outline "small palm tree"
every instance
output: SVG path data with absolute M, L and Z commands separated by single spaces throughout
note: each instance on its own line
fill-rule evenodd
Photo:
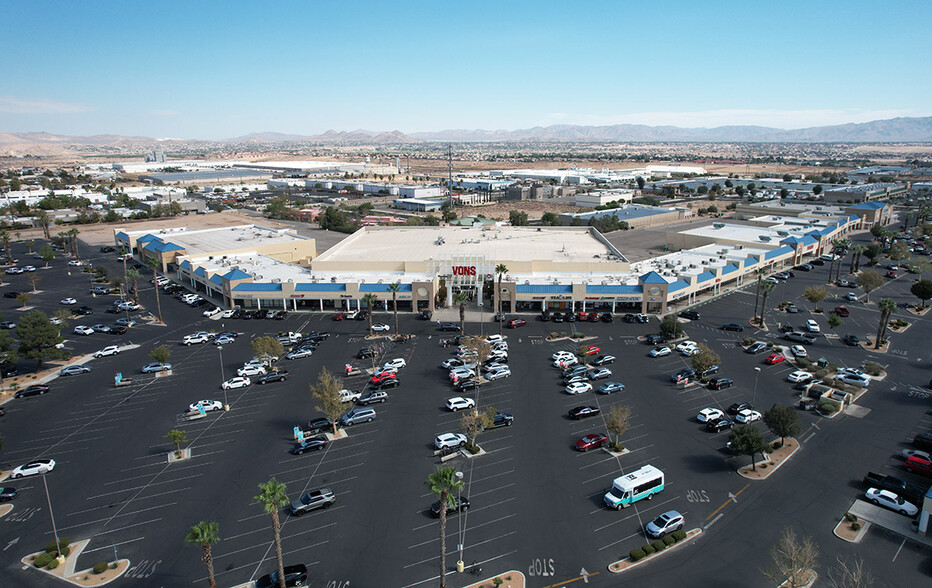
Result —
M 396 282 L 388 285 L 388 289 L 392 294 L 393 307 L 394 319 L 394 330 L 395 334 L 399 334 L 398 327 L 397 298 L 397 294 L 400 290 L 401 286 L 400 282 Z
M 377 301 L 377 297 L 371 293 L 367 293 L 363 298 L 363 300 L 366 304 L 368 311 L 368 316 L 369 336 L 372 337 L 372 325 L 374 308 Z
M 754 318 L 758 317 L 758 312 L 757 312 L 759 301 L 760 292 L 763 278 L 766 275 L 767 271 L 765 268 L 759 268 L 755 273 L 757 277 L 757 282 L 755 299 L 754 314 Z
M 498 302 L 498 307 L 497 311 L 499 316 L 500 336 L 502 335 L 502 329 L 504 317 L 502 313 L 502 304 L 501 300 L 502 290 L 501 286 L 503 277 L 509 270 L 505 264 L 498 264 L 495 269 L 498 276 L 498 287 L 496 295 Z
M 464 292 L 460 291 L 456 296 L 454 300 L 459 306 L 459 313 L 461 325 L 461 329 L 460 331 L 461 335 L 465 335 L 465 303 L 469 296 Z
M 7 260 L 10 265 L 14 263 L 11 251 L 10 245 L 11 237 L 8 231 L 4 230 L 0 230 L 0 244 L 2 244 Z
M 160 264 L 158 260 L 154 258 L 149 258 L 145 261 L 152 271 L 153 277 L 153 281 L 155 292 L 159 322 L 163 323 L 160 306 L 159 289 L 158 283 L 156 282 L 157 276 L 157 270 Z
M 440 565 L 441 569 L 440 578 L 440 588 L 445 588 L 446 562 L 446 529 L 447 517 L 446 513 L 448 505 L 455 505 L 455 493 L 461 491 L 464 486 L 463 482 L 456 477 L 456 468 L 437 466 L 436 472 L 429 475 L 425 483 L 440 500 L 440 508 L 439 512 L 440 520 Z
M 260 494 L 255 497 L 255 500 L 263 505 L 265 512 L 271 516 L 276 552 L 280 588 L 285 588 L 285 581 L 280 531 L 279 510 L 283 505 L 288 503 L 288 498 L 286 492 L 286 484 L 277 481 L 274 477 L 264 484 L 259 484 Z
M 861 255 L 866 251 L 867 247 L 861 244 L 857 244 L 851 248 L 852 253 L 852 257 L 851 262 L 849 269 L 849 273 L 856 273 L 859 269 Z
M 210 588 L 216 588 L 211 549 L 211 545 L 219 541 L 218 523 L 211 521 L 202 521 L 191 527 L 184 540 L 186 544 L 191 544 L 200 545 L 203 550 L 202 561 L 206 564 L 208 571 L 208 579 Z
M 765 313 L 766 309 L 767 299 L 770 293 L 774 290 L 775 286 L 772 282 L 765 282 L 760 285 L 760 289 L 763 293 L 763 297 L 762 302 L 760 316 L 760 326 L 762 329 L 765 325 Z
M 141 277 L 141 274 L 137 270 L 133 269 L 126 270 L 126 278 L 131 281 L 132 284 L 130 292 L 133 298 L 134 302 L 138 304 L 139 299 L 138 292 L 138 281 Z
M 895 301 L 889 298 L 883 298 L 878 304 L 881 314 L 880 321 L 874 347 L 875 349 L 879 349 L 883 343 L 885 336 L 886 328 L 892 313 L 896 311 L 897 305 Z

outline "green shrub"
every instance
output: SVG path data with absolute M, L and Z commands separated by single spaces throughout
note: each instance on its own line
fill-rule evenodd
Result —
M 37 568 L 43 568 L 48 565 L 49 561 L 55 558 L 49 553 L 43 553 L 36 557 L 32 564 Z
M 70 538 L 68 537 L 60 537 L 59 539 L 59 543 L 62 548 L 68 547 L 70 544 Z
M 829 373 L 833 372 L 837 372 L 839 368 L 840 367 L 836 364 L 829 362 L 826 367 L 826 368 Z
M 803 368 L 811 366 L 813 362 L 807 358 L 803 357 L 801 357 L 796 359 L 798 365 Z
M 878 376 L 884 371 L 884 367 L 880 364 L 876 362 L 871 361 L 867 361 L 863 363 L 863 368 L 866 373 L 872 376 Z
M 670 535 L 667 535 L 662 538 L 663 543 L 667 546 L 674 545 L 672 544 L 676 543 L 676 539 Z
M 110 562 L 109 567 L 111 569 L 117 569 L 118 565 L 119 564 L 115 561 L 111 563 Z
M 646 555 L 650 555 L 656 552 L 656 551 L 650 544 L 646 544 L 641 547 L 641 549 Z
M 823 398 L 819 403 L 818 407 L 821 412 L 825 413 L 832 414 L 840 410 L 840 404 L 836 401 L 827 398 Z
M 98 574 L 103 573 L 109 567 L 107 562 L 103 561 L 96 563 L 93 567 L 93 573 Z
M 829 372 L 825 369 L 819 369 L 814 372 L 814 376 L 821 379 L 826 377 L 828 373 Z
M 861 525 L 859 522 L 855 522 L 851 524 L 851 528 L 856 531 L 861 529 Z
M 45 552 L 48 553 L 52 553 L 56 551 L 56 545 L 54 541 L 49 543 L 45 546 Z
M 637 561 L 645 557 L 646 553 L 640 549 L 634 549 L 629 552 L 629 558 L 633 561 Z
M 661 540 L 656 540 L 651 542 L 651 546 L 658 552 L 659 552 L 665 549 L 667 545 Z
M 70 547 L 68 546 L 63 546 L 60 551 L 60 554 L 64 556 L 68 556 L 70 553 Z
M 59 562 L 57 558 L 52 558 L 46 566 L 46 569 L 51 570 L 55 569 L 59 564 Z
M 778 449 L 782 448 L 783 444 L 781 441 L 774 441 L 772 445 L 773 449 Z
M 850 513 L 846 513 L 845 516 L 845 520 L 850 523 L 857 522 L 858 520 L 857 516 Z
M 671 536 L 678 542 L 686 539 L 687 535 L 686 532 L 681 529 L 678 530 L 674 532 L 673 532 Z
M 756 342 L 757 341 L 753 338 L 747 336 L 742 339 L 742 345 L 749 346 Z
M 767 344 L 766 344 L 768 348 L 773 348 L 774 345 L 773 342 L 767 342 Z
M 584 334 L 580 332 L 573 332 L 572 337 L 572 338 L 576 339 L 580 339 L 584 338 Z

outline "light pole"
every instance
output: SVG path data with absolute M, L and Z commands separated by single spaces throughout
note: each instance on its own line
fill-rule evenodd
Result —
M 229 411 L 230 407 L 227 401 L 227 391 L 223 384 L 225 380 L 223 367 L 222 350 L 222 345 L 217 345 L 218 350 L 220 359 L 221 383 L 223 389 L 224 397 L 224 411 Z
M 61 553 L 61 546 L 55 522 L 46 479 L 47 472 L 42 474 L 43 481 L 48 504 L 53 530 L 53 535 L 55 539 L 57 558 L 61 564 L 64 558 Z
M 457 471 L 455 475 L 459 483 L 458 486 L 457 506 L 459 515 L 457 516 L 458 524 L 458 544 L 459 558 L 456 565 L 459 572 L 464 571 L 463 550 L 463 544 L 464 542 L 462 524 L 462 517 L 464 513 L 461 507 L 461 491 L 464 474 L 462 471 Z
M 755 367 L 754 369 L 756 373 L 755 376 L 755 384 L 753 396 L 752 400 L 752 404 L 756 404 L 756 394 L 758 385 L 759 375 L 761 371 L 761 367 Z

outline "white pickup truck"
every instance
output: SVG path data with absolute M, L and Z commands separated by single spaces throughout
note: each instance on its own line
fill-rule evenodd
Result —
M 362 394 L 361 391 L 356 391 L 345 389 L 339 391 L 339 398 L 342 403 L 354 402 L 360 398 Z
M 300 332 L 289 332 L 285 333 L 280 333 L 276 338 L 279 343 L 286 344 L 293 344 L 298 342 L 302 340 L 303 336 Z

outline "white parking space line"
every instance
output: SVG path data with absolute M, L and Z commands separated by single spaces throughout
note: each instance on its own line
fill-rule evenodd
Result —
M 598 532 L 623 522 L 631 518 L 639 517 L 640 511 L 635 509 L 630 515 L 614 521 L 603 526 L 592 529 L 593 532 Z M 654 510 L 659 507 L 679 499 L 681 497 L 674 497 L 667 500 L 651 506 L 650 510 Z
M 106 550 L 111 551 L 116 547 L 122 545 L 135 542 L 144 539 L 144 537 L 138 537 L 136 538 L 111 544 L 104 546 L 98 547 L 91 549 L 86 549 L 82 550 L 82 554 L 87 553 Z
M 517 516 L 517 515 L 513 513 L 493 520 L 474 525 L 470 525 L 468 531 L 474 531 L 480 528 L 486 527 Z M 434 537 L 429 540 L 425 541 L 409 546 L 408 549 L 413 549 L 427 545 L 436 543 L 439 541 L 439 537 Z M 447 527 L 453 529 L 446 534 L 448 539 L 455 537 L 458 532 L 456 528 L 451 525 Z M 423 510 L 417 513 L 415 514 L 420 514 Z
M 90 500 L 123 493 L 144 489 L 148 486 L 153 486 L 178 482 L 182 480 L 200 477 L 205 474 L 201 473 L 165 481 L 159 482 L 155 482 L 151 484 L 134 487 L 96 495 L 87 497 L 86 500 Z
M 609 548 L 635 537 L 644 536 L 644 533 L 640 532 L 636 532 L 629 535 L 611 543 L 599 548 L 599 551 Z
M 176 489 L 146 496 L 146 500 L 151 500 L 155 498 L 179 492 L 184 492 L 190 490 L 192 487 L 183 487 L 185 488 Z M 108 508 L 113 508 L 109 503 L 104 505 L 82 510 L 67 514 L 66 516 L 71 516 Z
M 508 557 L 518 552 L 515 550 L 509 552 L 500 554 L 484 560 L 475 562 L 480 565 L 484 565 L 492 561 Z M 435 576 L 418 581 L 407 585 L 401 588 L 411 588 L 430 582 L 435 582 L 439 579 L 439 575 L 435 575 Z M 451 575 L 457 573 L 451 570 L 444 575 Z
M 150 507 L 128 513 L 122 513 L 117 517 L 129 516 L 152 510 L 154 510 L 177 504 L 177 502 L 173 502 L 167 504 Z M 109 517 L 99 519 L 62 527 L 59 527 L 60 530 L 70 529 L 93 524 L 108 520 L 111 518 Z
M 502 535 L 478 542 L 469 544 L 472 549 L 481 545 L 502 539 L 517 533 L 517 531 L 512 531 Z M 414 563 L 403 566 L 402 570 L 427 563 L 439 558 L 439 555 L 437 555 Z M 456 553 L 455 549 L 446 555 L 452 555 Z

